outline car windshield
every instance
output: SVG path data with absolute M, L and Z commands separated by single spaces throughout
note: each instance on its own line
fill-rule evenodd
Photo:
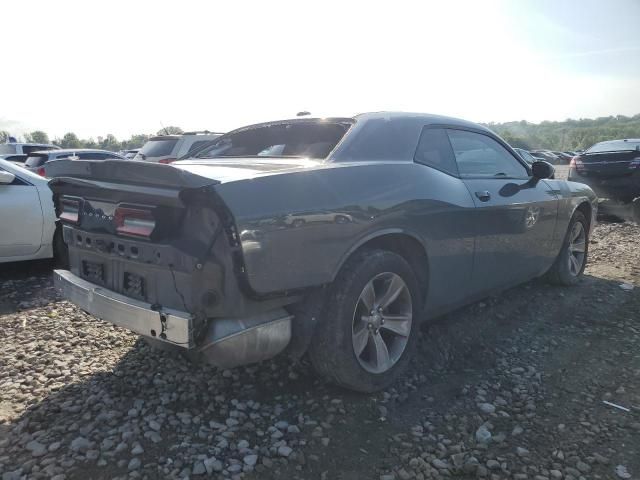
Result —
M 148 141 L 142 148 L 139 153 L 147 157 L 154 157 L 170 155 L 172 152 L 174 147 L 178 141 L 178 139 L 173 138 L 164 139 L 152 140 Z
M 0 144 L 0 155 L 13 154 L 17 152 L 16 146 L 14 144 L 10 144 L 6 143 L 8 144 Z
M 640 149 L 640 141 L 614 140 L 616 141 L 611 141 L 603 142 L 596 144 L 589 148 L 585 153 L 598 153 L 609 152 L 626 151 L 630 151 Z
M 196 154 L 194 158 L 243 157 L 251 156 L 264 157 L 302 157 L 318 159 L 326 158 L 343 136 L 350 126 L 346 123 L 317 120 L 303 122 L 295 121 L 252 127 L 224 135 L 211 145 Z

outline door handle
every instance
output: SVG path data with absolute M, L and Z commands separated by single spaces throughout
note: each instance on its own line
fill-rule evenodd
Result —
M 478 191 L 474 193 L 478 199 L 483 202 L 489 201 L 491 197 L 490 193 L 487 191 Z

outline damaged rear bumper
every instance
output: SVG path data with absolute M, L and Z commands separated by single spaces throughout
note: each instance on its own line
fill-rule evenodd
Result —
M 141 335 L 156 338 L 186 348 L 193 348 L 195 345 L 193 337 L 193 321 L 189 313 L 168 309 L 154 310 L 151 304 L 133 299 L 106 289 L 83 279 L 66 270 L 54 270 L 54 284 L 64 297 L 82 309 L 94 316 L 128 329 Z
M 281 352 L 288 344 L 291 338 L 291 315 L 281 308 L 245 318 L 220 318 L 212 319 L 203 333 L 197 340 L 194 336 L 194 320 L 191 314 L 173 309 L 157 308 L 148 303 L 119 294 L 87 281 L 66 270 L 54 270 L 54 285 L 65 298 L 95 317 L 99 318 L 142 335 L 188 351 L 192 358 L 224 368 L 229 368 L 271 358 Z

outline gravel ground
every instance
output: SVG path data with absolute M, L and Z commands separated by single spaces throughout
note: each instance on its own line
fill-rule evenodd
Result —
M 0 278 L 0 336 L 4 341 L 0 362 L 0 470 L 3 480 L 26 478 L 170 478 L 208 476 L 219 478 L 381 479 L 476 478 L 521 480 L 640 478 L 640 289 L 631 287 L 640 284 L 640 227 L 629 223 L 600 224 L 595 232 L 585 279 L 575 288 L 556 288 L 537 280 L 453 313 L 424 327 L 418 353 L 408 375 L 391 388 L 372 397 L 355 394 L 318 382 L 306 361 L 295 364 L 284 358 L 226 372 L 190 364 L 151 349 L 133 334 L 90 317 L 56 296 L 47 264 L 25 264 L 3 268 Z

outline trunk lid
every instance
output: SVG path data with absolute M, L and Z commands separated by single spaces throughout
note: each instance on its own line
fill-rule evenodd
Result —
M 575 165 L 577 170 L 580 175 L 599 178 L 609 178 L 627 176 L 631 175 L 638 169 L 640 161 L 640 152 L 635 150 L 628 151 L 605 152 L 591 153 L 584 153 L 575 158 Z
M 127 185 L 140 185 L 182 189 L 187 188 L 199 188 L 203 186 L 242 180 L 273 174 L 298 171 L 318 167 L 323 162 L 304 158 L 226 158 L 224 159 L 189 160 L 175 162 L 170 165 L 146 162 L 96 161 L 76 161 L 60 160 L 46 164 L 46 176 L 53 179 L 52 186 L 73 179 L 98 186 L 102 181 Z

